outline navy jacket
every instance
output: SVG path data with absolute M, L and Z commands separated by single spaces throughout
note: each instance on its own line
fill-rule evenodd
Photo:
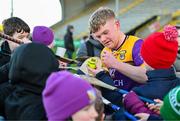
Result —
M 138 87 L 136 87 L 132 89 L 137 95 L 142 96 L 153 100 L 155 99 L 159 99 L 163 100 L 163 99 L 168 93 L 171 89 L 179 85 L 180 85 L 180 80 L 175 74 L 175 70 L 172 68 L 168 68 L 170 69 L 158 69 L 150 71 L 147 71 L 148 80 L 146 84 Z M 130 113 L 134 113 L 134 114 L 138 113 L 142 113 L 146 111 L 146 113 L 152 114 L 152 112 L 150 110 L 146 109 L 145 102 L 144 104 L 144 108 L 142 104 L 141 108 L 140 105 L 142 101 L 139 98 L 139 102 L 135 97 L 131 97 L 135 95 L 131 95 L 132 92 L 126 95 L 124 99 L 124 105 L 129 112 L 130 110 Z M 158 120 L 162 119 L 160 117 L 151 115 L 148 120 Z
M 155 99 L 158 98 L 162 100 L 167 93 L 172 89 L 177 86 L 180 85 L 180 78 L 176 77 L 175 72 L 173 68 L 168 68 L 170 69 L 161 69 L 157 70 L 147 71 L 148 81 L 146 84 L 138 87 L 133 88 L 132 90 L 138 95 L 146 97 L 151 99 Z

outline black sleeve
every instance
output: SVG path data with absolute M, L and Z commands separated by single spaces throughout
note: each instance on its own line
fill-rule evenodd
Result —
M 101 90 L 103 97 L 110 101 L 112 103 L 119 106 L 122 105 L 122 94 L 114 90 L 107 89 L 105 88 L 101 88 Z M 96 76 L 96 78 L 107 84 L 112 85 L 110 86 L 115 86 L 113 81 L 109 74 L 107 73 L 109 72 L 103 71 L 99 72 Z
M 73 37 L 71 35 L 67 34 L 67 36 L 66 34 L 64 38 L 65 44 L 65 48 L 68 50 L 74 51 L 75 50 L 73 41 Z
M 107 73 L 109 72 L 103 71 L 99 72 L 97 75 L 96 73 L 96 78 L 102 81 L 107 84 L 112 85 L 110 86 L 115 86 L 113 81 L 109 74 Z
M 8 75 L 9 73 L 10 63 L 8 63 L 0 67 L 0 84 L 1 84 L 8 81 L 9 80 Z

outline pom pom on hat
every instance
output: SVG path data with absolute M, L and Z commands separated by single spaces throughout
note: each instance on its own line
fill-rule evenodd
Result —
M 74 75 L 69 72 L 65 71 L 59 71 L 61 72 L 56 72 L 51 74 L 47 80 L 45 90 L 44 88 L 43 95 L 43 101 L 45 109 L 47 114 L 48 120 L 53 120 L 51 121 L 59 120 L 64 121 L 69 118 L 75 113 L 85 107 L 94 102 L 96 98 L 96 93 L 93 87 L 86 81 Z
M 166 40 L 172 41 L 176 41 L 176 40 L 178 36 L 178 32 L 175 26 L 172 26 L 168 25 L 164 27 L 164 35 Z
M 168 25 L 164 27 L 164 32 L 156 32 L 148 36 L 144 41 L 141 48 L 141 54 L 145 62 L 150 66 L 155 69 L 163 69 L 170 68 L 174 62 L 176 58 L 178 49 L 178 40 L 177 42 L 178 33 L 176 27 Z
M 49 28 L 45 26 L 35 26 L 33 30 L 32 37 L 32 41 L 35 42 L 39 43 L 44 44 L 47 46 L 51 44 L 52 43 L 54 39 L 54 35 L 53 31 Z

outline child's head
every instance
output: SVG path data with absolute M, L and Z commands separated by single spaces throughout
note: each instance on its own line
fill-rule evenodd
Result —
M 164 120 L 179 120 L 180 118 L 180 86 L 177 87 L 171 90 L 168 94 L 164 99 L 163 105 L 160 110 L 160 113 Z
M 34 91 L 40 90 L 40 88 L 42 93 L 42 89 L 45 87 L 45 83 L 47 78 L 50 74 L 50 73 L 54 72 L 58 70 L 59 64 L 57 59 L 54 54 L 49 48 L 44 45 L 36 43 L 31 43 L 27 44 L 24 44 L 18 47 L 13 53 L 11 57 L 10 63 L 9 74 L 9 78 L 11 81 L 11 83 L 22 83 L 25 85 L 30 85 L 23 88 L 29 87 L 29 88 L 33 86 L 35 90 Z
M 47 114 L 48 120 L 61 120 L 63 121 L 69 119 L 71 116 L 73 120 L 82 121 L 94 120 L 97 116 L 97 112 L 95 110 L 94 103 L 96 98 L 96 94 L 94 89 L 89 83 L 82 79 L 66 71 L 60 71 L 62 72 L 52 73 L 47 80 L 46 86 L 43 92 L 43 101 L 45 109 Z
M 3 29 L 4 33 L 17 39 L 21 39 L 28 38 L 29 36 L 30 31 L 30 27 L 21 19 L 17 17 L 12 17 L 10 18 L 9 18 L 3 21 Z
M 142 45 L 141 50 L 141 54 L 145 62 L 151 67 L 155 69 L 163 69 L 170 68 L 173 64 L 176 58 L 178 49 L 178 44 L 177 40 L 178 34 L 176 27 L 168 25 L 170 26 L 164 26 L 164 31 L 162 32 L 156 32 L 152 34 L 145 39 L 143 44 Z
M 33 30 L 32 37 L 32 41 L 37 43 L 46 44 L 44 45 L 49 46 L 51 43 L 52 45 L 52 43 L 54 39 L 54 35 L 53 31 L 49 28 L 45 26 L 35 26 Z

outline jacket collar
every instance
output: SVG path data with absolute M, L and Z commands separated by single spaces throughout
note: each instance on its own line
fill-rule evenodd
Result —
M 175 71 L 173 67 L 172 67 L 168 69 L 158 69 L 150 71 L 147 71 L 146 73 L 148 77 L 148 79 L 149 81 L 154 80 L 154 81 L 157 80 L 157 81 L 160 80 L 172 80 L 176 78 Z

